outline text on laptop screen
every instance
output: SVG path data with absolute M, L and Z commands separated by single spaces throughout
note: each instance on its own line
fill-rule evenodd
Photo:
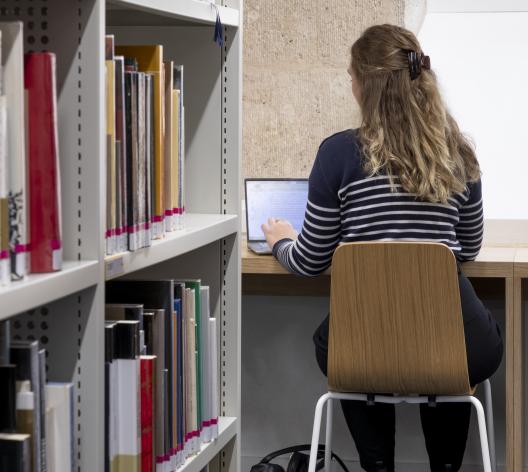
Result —
M 303 223 L 307 200 L 308 188 L 308 180 L 250 180 L 246 182 L 246 197 L 248 232 L 248 240 L 253 241 L 266 240 L 261 228 L 261 224 L 266 223 L 269 217 L 288 220 L 297 232 L 301 231 Z

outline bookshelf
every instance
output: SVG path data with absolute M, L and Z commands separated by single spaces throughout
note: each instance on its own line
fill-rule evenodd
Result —
M 199 277 L 211 287 L 212 314 L 217 318 L 220 329 L 220 435 L 178 469 L 187 472 L 198 472 L 209 463 L 212 471 L 240 471 L 240 197 L 242 0 L 216 0 L 224 27 L 225 44 L 221 47 L 212 41 L 217 11 L 207 2 L 192 0 L 3 0 L 0 4 L 0 21 L 24 21 L 25 50 L 50 50 L 57 55 L 57 90 L 64 268 L 57 273 L 31 275 L 23 281 L 0 288 L 0 320 L 9 318 L 16 323 L 16 335 L 40 340 L 48 352 L 47 368 L 49 380 L 74 382 L 76 389 L 76 443 L 79 472 L 104 470 L 104 315 L 105 281 L 110 278 Z M 117 44 L 163 44 L 165 56 L 184 64 L 186 96 L 186 228 L 153 242 L 151 247 L 105 258 L 106 167 L 104 38 L 107 33 L 115 34 Z

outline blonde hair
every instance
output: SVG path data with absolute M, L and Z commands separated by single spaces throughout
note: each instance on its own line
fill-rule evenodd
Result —
M 368 28 L 351 48 L 351 68 L 360 88 L 360 106 L 362 113 L 362 123 L 359 130 L 359 137 L 365 156 L 364 169 L 371 175 L 382 173 L 398 177 L 403 189 L 426 201 L 446 203 L 449 197 L 465 190 L 468 182 L 479 180 L 480 170 L 472 145 L 460 131 L 456 122 L 446 109 L 439 92 L 435 74 L 424 67 L 413 81 L 409 69 L 408 51 L 415 51 L 419 58 L 423 51 L 414 34 L 406 29 L 392 25 L 379 25 Z

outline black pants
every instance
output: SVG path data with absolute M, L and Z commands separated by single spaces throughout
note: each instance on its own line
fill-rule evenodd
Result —
M 359 453 L 361 466 L 366 471 L 375 471 L 384 466 L 388 472 L 394 470 L 395 424 L 395 405 L 383 404 L 367 406 L 365 402 L 355 401 L 342 401 L 341 403 L 346 422 L 354 440 Z M 497 369 L 502 359 L 503 347 L 500 330 L 495 320 L 477 297 L 471 284 L 464 275 L 459 273 L 459 283 L 464 324 L 469 376 L 471 385 L 475 385 L 490 377 Z M 453 403 L 434 406 L 420 405 L 421 422 L 432 472 L 443 470 L 446 464 L 451 464 L 453 472 L 460 469 L 466 444 L 471 411 L 471 405 L 467 403 Z M 327 376 L 328 316 L 314 334 L 317 361 L 322 372 Z

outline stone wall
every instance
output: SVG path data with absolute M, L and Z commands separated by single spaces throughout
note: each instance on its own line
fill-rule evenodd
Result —
M 324 1 L 300 0 L 245 0 L 244 28 L 243 173 L 244 177 L 304 177 L 309 174 L 319 144 L 327 136 L 341 130 L 359 126 L 358 108 L 352 97 L 349 78 L 347 72 L 350 46 L 366 27 L 380 23 L 407 24 L 413 29 L 420 27 L 425 11 L 425 0 L 328 0 Z

